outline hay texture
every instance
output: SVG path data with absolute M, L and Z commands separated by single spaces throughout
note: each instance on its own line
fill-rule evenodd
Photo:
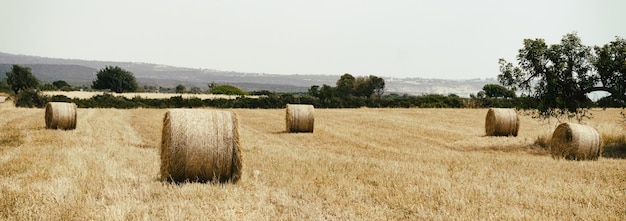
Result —
M 308 132 L 312 133 L 314 130 L 314 105 L 291 104 L 287 104 L 286 109 L 286 131 L 291 133 L 292 132 Z
M 563 158 L 569 160 L 597 160 L 600 154 L 602 141 L 600 135 L 594 128 L 589 126 L 571 123 L 562 123 L 553 132 L 550 144 L 550 151 L 553 157 L 557 159 Z
M 485 122 L 485 130 L 487 136 L 517 136 L 520 124 L 519 119 L 515 110 L 513 109 L 492 108 L 488 110 Z
M 173 109 L 165 113 L 162 132 L 161 152 L 160 156 L 161 160 L 160 176 L 162 181 L 177 182 L 236 182 L 241 178 L 242 163 L 239 140 L 238 127 L 236 115 L 229 111 L 198 109 Z
M 56 102 L 50 102 L 46 104 L 45 113 L 45 121 L 47 129 L 55 129 L 72 130 L 76 128 L 77 118 L 77 107 L 74 103 Z

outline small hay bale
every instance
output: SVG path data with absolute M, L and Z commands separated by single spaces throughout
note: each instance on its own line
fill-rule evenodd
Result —
M 292 104 L 287 104 L 286 109 L 286 132 L 314 132 L 314 105 Z
M 513 109 L 492 108 L 488 110 L 485 122 L 485 130 L 487 136 L 517 136 L 520 124 L 519 119 L 515 110 Z
M 165 113 L 163 124 L 160 158 L 161 162 L 160 174 L 161 181 L 176 182 L 186 182 L 190 181 L 205 182 L 214 181 L 223 182 L 236 182 L 240 179 L 242 171 L 242 163 L 239 139 L 237 118 L 235 114 L 229 111 L 198 109 L 172 109 Z
M 555 159 L 563 158 L 569 160 L 597 160 L 600 154 L 602 141 L 600 135 L 594 128 L 589 126 L 571 123 L 562 123 L 553 132 L 550 144 L 550 152 Z
M 72 103 L 60 102 L 50 102 L 46 104 L 45 115 L 45 121 L 47 129 L 55 129 L 72 130 L 76 128 L 77 118 L 77 108 L 76 104 Z

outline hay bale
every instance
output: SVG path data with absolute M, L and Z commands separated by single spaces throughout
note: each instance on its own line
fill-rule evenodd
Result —
M 72 130 L 76 128 L 77 118 L 77 107 L 74 103 L 56 102 L 50 102 L 46 104 L 45 113 L 45 121 L 47 129 L 55 129 Z
M 571 123 L 562 123 L 553 132 L 550 144 L 550 151 L 553 157 L 557 159 L 564 158 L 568 160 L 597 160 L 600 154 L 602 141 L 599 133 L 594 128 L 589 126 Z
M 286 109 L 286 132 L 313 132 L 314 128 L 314 105 L 292 104 L 287 104 Z
M 161 162 L 160 175 L 162 181 L 177 182 L 195 181 L 200 182 L 218 181 L 223 182 L 236 182 L 241 178 L 242 163 L 239 140 L 238 127 L 236 115 L 229 111 L 198 109 L 171 109 L 164 115 L 161 146 Z
M 485 122 L 485 130 L 487 136 L 517 136 L 520 124 L 519 119 L 515 110 L 513 109 L 492 108 L 488 110 Z

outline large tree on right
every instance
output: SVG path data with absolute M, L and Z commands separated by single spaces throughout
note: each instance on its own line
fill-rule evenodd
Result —
M 603 91 L 610 93 L 609 97 L 624 103 L 625 99 L 624 85 L 626 81 L 625 77 L 626 57 L 626 43 L 623 39 L 618 37 L 613 41 L 603 46 L 594 48 L 583 45 L 576 33 L 570 33 L 563 36 L 559 44 L 547 45 L 543 39 L 525 39 L 523 46 L 518 52 L 517 58 L 518 64 L 517 66 L 500 58 L 500 72 L 498 79 L 502 85 L 519 91 L 538 100 L 537 115 L 545 118 L 566 116 L 570 118 L 575 117 L 579 119 L 587 116 L 587 111 L 593 104 L 587 96 L 588 92 Z

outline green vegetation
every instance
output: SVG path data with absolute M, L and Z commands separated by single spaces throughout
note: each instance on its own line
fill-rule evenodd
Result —
M 21 92 L 27 90 L 32 90 L 36 88 L 39 84 L 39 80 L 33 75 L 29 67 L 23 67 L 19 65 L 13 65 L 10 71 L 6 72 L 7 79 L 7 83 L 11 88 L 15 95 L 17 95 Z
M 248 93 L 237 87 L 230 85 L 225 84 L 223 85 L 214 85 L 211 87 L 210 85 L 210 93 L 212 94 L 216 94 L 235 95 L 247 95 Z
M 105 68 L 98 71 L 96 75 L 97 79 L 93 81 L 92 86 L 93 89 L 109 89 L 112 91 L 119 93 L 128 92 L 132 92 L 136 91 L 138 87 L 135 77 L 132 73 L 117 66 L 114 67 L 110 66 L 106 66 Z
M 186 87 L 182 85 L 177 85 L 175 88 L 175 92 L 178 93 L 185 93 L 186 91 Z
M 65 81 L 61 80 L 58 80 L 51 83 L 53 84 L 56 89 L 66 91 L 71 91 L 72 89 L 71 85 L 69 84 Z
M 510 90 L 500 85 L 494 84 L 486 84 L 488 85 L 484 85 L 483 90 L 478 93 L 478 97 L 497 98 L 514 98 L 516 97 L 515 92 L 515 90 Z
M 610 94 L 604 103 L 624 107 L 626 103 L 626 47 L 626 40 L 618 37 L 613 41 L 601 47 L 591 47 L 583 45 L 576 33 L 570 33 L 563 37 L 560 44 L 547 45 L 543 39 L 524 39 L 524 47 L 520 49 L 517 57 L 518 67 L 500 58 L 500 73 L 498 77 L 501 84 L 514 90 L 519 89 L 522 94 L 536 99 L 536 105 L 527 107 L 538 110 L 538 116 L 546 118 L 564 116 L 580 119 L 585 116 L 589 108 L 594 107 L 594 103 L 589 100 L 586 94 L 596 91 L 604 91 Z

